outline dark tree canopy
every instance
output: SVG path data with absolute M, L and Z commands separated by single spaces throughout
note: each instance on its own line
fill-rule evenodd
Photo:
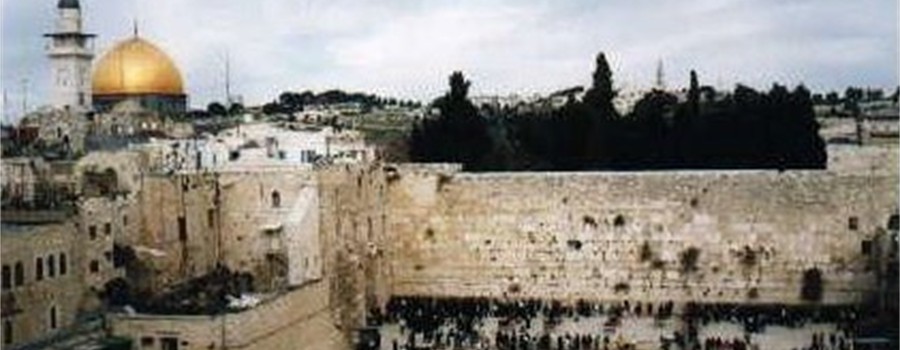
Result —
M 492 144 L 488 129 L 488 123 L 467 97 L 470 82 L 466 81 L 461 72 L 455 72 L 449 77 L 450 92 L 432 102 L 432 106 L 441 112 L 436 118 L 426 118 L 414 126 L 411 136 L 411 159 L 415 161 L 432 162 L 455 162 L 462 163 L 468 170 L 482 170 L 491 169 L 490 165 L 485 162 L 487 155 L 492 152 Z
M 363 112 L 368 111 L 375 107 L 393 106 L 414 107 L 420 106 L 419 102 L 411 101 L 405 101 L 394 98 L 380 97 L 376 95 L 356 92 L 346 92 L 342 90 L 332 89 L 317 94 L 311 91 L 295 92 L 284 92 L 279 95 L 277 100 L 264 105 L 263 110 L 264 114 L 290 113 L 304 110 L 306 106 L 318 104 L 326 104 L 355 103 L 359 104 Z
M 434 101 L 433 106 L 441 111 L 439 118 L 423 120 L 414 127 L 409 144 L 411 160 L 423 162 L 461 162 L 469 170 L 636 170 L 693 168 L 712 169 L 767 168 L 772 169 L 824 168 L 826 160 L 825 145 L 818 132 L 819 126 L 815 118 L 811 93 L 803 85 L 792 89 L 776 84 L 768 91 L 758 91 L 740 84 L 729 94 L 718 93 L 711 87 L 702 85 L 698 73 L 691 71 L 686 101 L 666 91 L 654 90 L 642 97 L 627 115 L 620 115 L 612 103 L 616 95 L 607 57 L 601 53 L 597 57 L 592 83 L 580 102 L 571 97 L 563 107 L 550 110 L 478 109 L 466 98 L 470 84 L 459 71 L 450 76 L 450 92 Z M 853 99 L 861 99 L 866 95 L 852 88 L 846 93 Z M 830 94 L 824 99 L 832 101 L 834 97 Z
M 218 102 L 212 102 L 207 106 L 207 110 L 208 114 L 215 116 L 223 116 L 227 114 L 227 110 L 225 106 Z

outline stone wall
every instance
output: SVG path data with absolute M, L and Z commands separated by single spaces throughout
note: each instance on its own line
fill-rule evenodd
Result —
M 220 315 L 204 316 L 134 315 L 118 314 L 111 316 L 112 334 L 134 339 L 135 349 L 158 349 L 164 337 L 177 341 L 180 349 L 292 349 L 300 347 L 304 349 L 349 349 L 349 345 L 335 326 L 331 316 L 326 282 L 316 282 L 299 289 L 288 292 L 248 310 Z
M 334 307 L 335 318 L 348 338 L 354 330 L 363 325 L 368 311 L 385 303 L 389 297 L 389 285 L 386 278 L 388 274 L 385 251 L 387 245 L 386 238 L 385 194 L 386 186 L 379 164 L 372 163 L 363 165 L 335 165 L 319 170 L 320 228 L 324 261 L 324 273 L 329 284 L 330 302 Z
M 831 144 L 827 146 L 828 161 L 827 168 L 831 171 L 843 173 L 872 174 L 896 174 L 900 165 L 900 149 L 896 144 L 890 145 L 866 145 L 862 146 L 851 144 Z
M 754 303 L 803 303 L 800 294 L 805 270 L 820 269 L 825 283 L 822 301 L 829 303 L 854 303 L 876 287 L 865 248 L 897 209 L 897 176 L 893 174 L 856 174 L 819 171 L 708 171 L 560 173 L 458 173 L 444 165 L 433 169 L 420 166 L 396 166 L 388 172 L 387 236 L 392 295 L 511 297 L 574 300 L 688 301 Z

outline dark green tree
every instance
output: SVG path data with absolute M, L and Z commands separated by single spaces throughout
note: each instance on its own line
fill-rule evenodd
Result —
M 835 106 L 839 104 L 840 102 L 840 97 L 838 93 L 834 91 L 830 91 L 832 92 L 827 93 L 825 99 L 828 105 Z
M 567 118 L 573 150 L 572 157 L 573 163 L 566 167 L 575 169 L 586 166 L 590 168 L 609 168 L 615 156 L 615 145 L 619 140 L 620 134 L 616 134 L 613 129 L 618 115 L 613 103 L 616 93 L 613 87 L 612 72 L 604 52 L 600 52 L 597 57 L 595 70 L 592 76 L 592 86 L 585 92 L 582 105 L 571 109 Z
M 689 111 L 690 116 L 695 117 L 699 115 L 700 111 L 700 88 L 698 80 L 697 74 L 694 70 L 690 70 L 690 85 L 688 93 L 688 97 Z
M 465 78 L 462 73 L 457 71 L 452 73 L 449 78 L 450 92 L 432 102 L 432 106 L 441 112 L 436 118 L 426 118 L 414 126 L 411 136 L 410 145 L 410 158 L 415 161 L 430 162 L 451 162 L 462 163 L 467 170 L 483 170 L 491 167 L 483 161 L 493 148 L 488 129 L 488 124 L 468 98 L 468 91 L 470 84 Z
M 218 102 L 210 102 L 207 107 L 207 111 L 210 115 L 215 116 L 223 116 L 227 114 L 227 110 L 225 106 Z
M 235 116 L 236 115 L 240 115 L 244 113 L 244 106 L 241 104 L 237 103 L 233 103 L 228 110 L 228 114 L 231 115 Z

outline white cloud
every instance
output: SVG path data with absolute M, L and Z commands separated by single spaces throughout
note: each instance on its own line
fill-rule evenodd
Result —
M 669 85 L 681 86 L 687 81 L 687 70 L 697 69 L 705 83 L 729 85 L 739 81 L 764 88 L 774 80 L 791 84 L 805 82 L 815 89 L 843 89 L 847 84 L 885 86 L 897 85 L 897 4 L 890 0 L 791 0 L 698 0 L 685 2 L 651 0 L 567 1 L 523 1 L 503 0 L 473 1 L 253 0 L 129 0 L 119 1 L 81 0 L 87 16 L 86 28 L 99 34 L 97 50 L 104 50 L 114 42 L 130 35 L 132 18 L 139 19 L 142 35 L 165 49 L 181 67 L 195 107 L 223 97 L 224 52 L 230 52 L 234 89 L 252 103 L 264 102 L 283 90 L 339 88 L 362 90 L 425 100 L 443 92 L 449 72 L 462 69 L 473 82 L 473 92 L 500 93 L 547 91 L 589 82 L 595 54 L 605 50 L 611 62 L 619 86 L 645 86 L 652 83 L 658 58 L 664 60 Z M 54 1 L 3 1 L 2 82 L 13 100 L 18 100 L 18 81 L 27 76 L 32 82 L 32 102 L 46 96 L 47 65 L 40 35 L 52 28 Z

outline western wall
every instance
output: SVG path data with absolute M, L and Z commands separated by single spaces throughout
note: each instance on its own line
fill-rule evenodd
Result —
M 699 171 L 552 173 L 465 173 L 448 166 L 433 167 L 394 165 L 387 168 L 388 187 L 386 245 L 392 296 L 472 297 L 608 301 L 740 303 L 806 303 L 800 296 L 805 272 L 816 268 L 822 273 L 822 303 L 857 303 L 877 287 L 875 266 L 871 263 L 879 233 L 884 233 L 890 217 L 898 212 L 897 175 L 891 172 L 861 174 L 820 171 Z

